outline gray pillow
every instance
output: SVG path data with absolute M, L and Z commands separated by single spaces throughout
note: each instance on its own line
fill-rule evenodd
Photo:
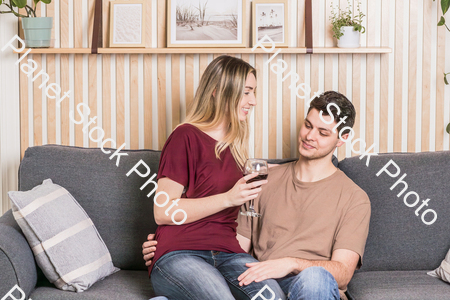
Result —
M 14 217 L 21 228 L 34 254 L 37 263 L 49 281 L 53 283 L 58 289 L 80 292 L 86 290 L 96 282 L 120 270 L 113 266 L 109 251 L 91 220 L 83 209 L 66 189 L 53 183 L 50 179 L 45 179 L 42 184 L 29 191 L 21 192 L 9 192 L 8 194 L 12 202 L 12 209 Z
M 448 283 L 450 283 L 450 249 L 446 255 L 445 259 L 444 259 L 439 267 L 433 271 L 427 273 L 428 275 L 439 278 L 444 281 Z

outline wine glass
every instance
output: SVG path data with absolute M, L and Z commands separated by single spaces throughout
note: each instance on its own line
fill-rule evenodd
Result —
M 247 183 L 255 182 L 256 181 L 263 180 L 267 179 L 268 175 L 268 165 L 266 161 L 265 160 L 255 159 L 248 159 L 245 164 L 244 167 L 244 176 L 257 172 L 258 174 L 259 175 L 247 181 Z M 250 202 L 249 208 L 248 210 L 244 212 L 240 212 L 242 215 L 254 217 L 260 217 L 261 215 L 262 214 L 256 212 L 254 208 L 254 200 L 253 198 Z

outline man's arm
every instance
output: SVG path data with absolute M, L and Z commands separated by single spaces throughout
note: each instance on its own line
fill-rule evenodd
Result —
M 345 289 L 350 281 L 358 264 L 360 257 L 356 252 L 350 250 L 344 249 L 336 249 L 333 253 L 330 261 L 311 261 L 297 258 L 293 258 L 295 265 L 293 273 L 297 274 L 309 267 L 315 266 L 319 266 L 324 268 L 331 273 L 337 282 L 340 289 Z
M 356 252 L 345 249 L 336 249 L 333 253 L 330 261 L 313 261 L 304 259 L 287 257 L 279 259 L 265 261 L 263 262 L 245 264 L 250 268 L 239 276 L 240 285 L 247 285 L 254 281 L 257 282 L 272 278 L 274 279 L 281 278 L 291 273 L 297 274 L 309 267 L 318 266 L 323 267 L 332 274 L 337 282 L 340 289 L 345 289 L 348 283 L 349 283 L 358 264 L 360 256 Z

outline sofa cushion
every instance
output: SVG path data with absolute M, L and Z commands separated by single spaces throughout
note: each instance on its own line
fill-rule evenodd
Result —
M 148 199 L 147 194 L 154 188 L 153 184 L 148 184 L 141 192 L 140 188 L 149 178 L 142 178 L 134 172 L 127 177 L 126 175 L 141 159 L 149 166 L 151 171 L 149 177 L 157 173 L 159 161 L 160 152 L 149 150 L 121 150 L 121 154 L 126 152 L 129 156 L 121 156 L 118 168 L 116 164 L 116 157 L 108 158 L 116 151 L 112 148 L 109 155 L 103 153 L 101 149 L 95 149 L 49 145 L 32 147 L 27 149 L 19 169 L 19 191 L 28 190 L 41 183 L 45 179 L 50 178 L 53 182 L 66 188 L 80 204 L 92 220 L 110 252 L 114 265 L 122 269 L 135 270 L 146 270 L 142 255 L 142 243 L 146 241 L 148 233 L 154 233 L 156 229 L 153 214 L 153 195 Z M 146 173 L 145 167 L 140 166 L 139 170 L 142 174 Z
M 378 154 L 378 156 L 371 156 L 368 168 L 366 164 L 366 157 L 361 160 L 357 157 L 347 158 L 339 163 L 339 168 L 366 192 L 370 198 L 372 211 L 368 237 L 361 271 L 392 270 L 430 270 L 438 267 L 450 247 L 450 234 L 448 223 L 450 216 L 450 185 L 447 180 L 450 176 L 450 151 L 443 152 Z M 421 216 L 416 216 L 415 212 L 426 198 L 429 198 L 428 207 L 422 208 L 421 213 L 427 209 L 433 209 L 437 214 L 437 220 L 431 225 L 427 225 L 421 220 Z M 375 176 L 392 159 L 400 169 L 400 174 L 393 179 L 384 172 L 378 176 Z M 408 207 L 404 202 L 404 195 L 411 191 L 417 192 L 421 202 L 414 207 Z M 408 184 L 408 188 L 401 196 L 397 197 L 404 187 L 401 182 L 391 190 L 389 189 L 402 177 L 404 173 L 408 174 L 402 179 Z M 388 169 L 395 176 L 396 170 L 392 164 Z M 411 204 L 415 197 L 411 196 L 406 201 Z M 430 221 L 433 214 L 428 214 L 425 220 Z
M 448 284 L 439 279 L 428 276 L 426 271 L 371 271 L 367 272 L 356 273 L 348 286 L 348 293 L 351 299 L 360 300 L 425 300 L 440 300 L 449 299 L 449 292 L 450 288 Z
M 87 289 L 97 281 L 118 271 L 112 264 L 110 254 L 107 248 L 89 217 L 69 192 L 61 186 L 52 183 L 51 179 L 45 179 L 43 183 L 26 192 L 9 192 L 8 194 L 12 202 L 13 215 L 24 233 L 33 252 L 37 263 L 44 273 L 46 277 L 60 289 L 71 291 L 81 292 Z
M 82 293 L 67 292 L 55 289 L 54 287 L 45 282 L 37 285 L 36 289 L 31 293 L 30 298 L 34 300 L 81 300 L 85 299 L 90 300 L 94 299 L 97 300 L 135 300 L 133 299 L 139 300 L 148 299 L 153 296 L 153 290 L 148 276 L 148 272 L 144 271 L 128 271 L 122 270 L 93 285 L 90 289 Z
M 450 283 L 450 250 L 449 250 L 445 258 L 441 263 L 439 267 L 432 271 L 428 273 L 428 275 L 439 278 L 444 281 L 448 283 Z

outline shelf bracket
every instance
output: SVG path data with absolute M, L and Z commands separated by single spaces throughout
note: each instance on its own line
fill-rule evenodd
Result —
M 312 16 L 312 0 L 305 0 L 305 46 L 307 49 L 307 54 L 313 54 L 313 37 Z
M 102 0 L 96 0 L 95 5 L 95 13 L 94 18 L 93 33 L 92 38 L 91 53 L 94 54 L 98 54 L 99 43 L 100 44 L 100 48 L 103 47 L 102 36 Z

